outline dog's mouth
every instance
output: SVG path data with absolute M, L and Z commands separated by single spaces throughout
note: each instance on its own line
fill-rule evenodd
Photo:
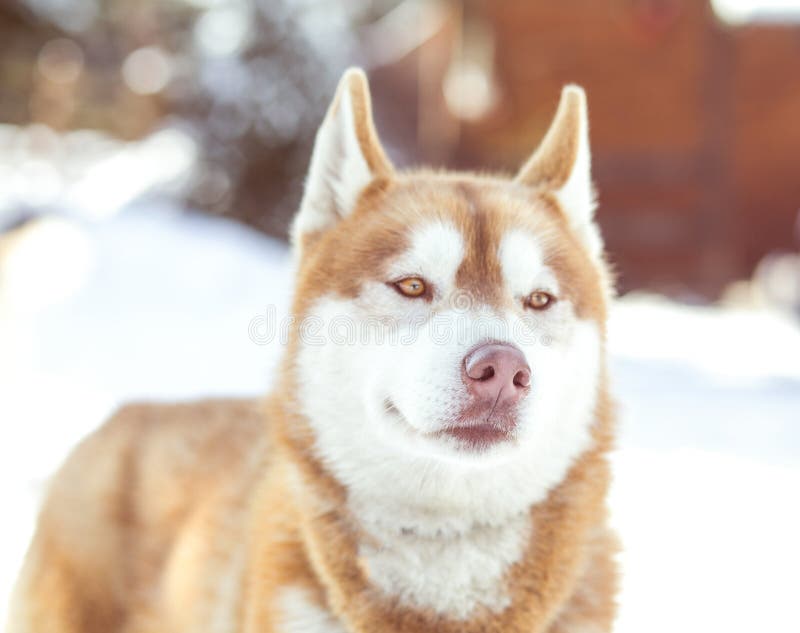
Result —
M 497 444 L 512 441 L 514 437 L 513 429 L 510 429 L 503 425 L 491 422 L 449 426 L 433 435 L 437 437 L 446 437 L 454 439 L 461 447 L 477 452 L 484 451 Z
M 436 441 L 442 441 L 455 442 L 458 448 L 472 452 L 483 452 L 496 445 L 512 441 L 516 438 L 517 416 L 515 411 L 503 411 L 489 417 L 471 415 L 472 411 L 466 411 L 437 431 L 422 433 L 412 426 L 395 404 L 388 397 L 383 404 L 387 413 L 401 421 L 406 428 L 423 436 Z

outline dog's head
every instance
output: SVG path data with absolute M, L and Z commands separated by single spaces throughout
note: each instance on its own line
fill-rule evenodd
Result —
M 566 87 L 553 124 L 541 145 L 515 178 L 424 171 L 396 172 L 380 145 L 372 121 L 368 87 L 363 72 L 347 71 L 317 136 L 304 199 L 292 231 L 299 275 L 295 300 L 296 336 L 291 368 L 299 407 L 315 432 L 316 450 L 328 467 L 351 488 L 368 488 L 367 482 L 424 496 L 426 487 L 457 497 L 463 481 L 475 492 L 488 478 L 490 485 L 536 489 L 527 497 L 539 496 L 562 477 L 572 460 L 589 445 L 602 368 L 602 354 L 608 286 L 599 233 L 594 222 L 585 95 L 579 87 Z

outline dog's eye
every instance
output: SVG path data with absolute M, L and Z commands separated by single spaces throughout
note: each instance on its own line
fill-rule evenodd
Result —
M 528 307 L 535 310 L 544 310 L 551 306 L 555 301 L 555 297 L 547 292 L 540 290 L 538 290 L 531 293 L 526 299 L 525 303 L 527 308 Z
M 424 280 L 418 277 L 408 277 L 395 282 L 394 285 L 398 292 L 407 297 L 414 298 L 422 297 L 426 293 L 427 289 Z

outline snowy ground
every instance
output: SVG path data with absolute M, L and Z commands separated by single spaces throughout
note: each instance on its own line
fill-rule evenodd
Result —
M 613 374 L 622 420 L 612 504 L 614 521 L 623 536 L 625 575 L 618 632 L 800 632 L 800 613 L 796 608 L 800 544 L 800 328 L 774 315 L 682 307 L 650 297 L 622 301 L 613 314 L 610 342 Z M 5 508 L 0 553 L 0 621 L 5 619 L 5 601 L 30 535 L 42 485 L 75 441 L 99 423 L 118 402 L 132 398 L 172 398 L 214 394 L 255 394 L 265 391 L 279 346 L 255 344 L 248 335 L 249 324 L 272 305 L 285 312 L 289 284 L 286 252 L 282 245 L 228 222 L 159 209 L 141 209 L 88 225 L 51 221 L 24 235 L 0 268 L 0 487 Z

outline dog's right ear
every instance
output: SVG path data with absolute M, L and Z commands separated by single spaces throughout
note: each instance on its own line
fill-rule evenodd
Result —
M 564 88 L 554 120 L 539 147 L 518 173 L 516 180 L 520 184 L 548 189 L 555 195 L 568 221 L 593 255 L 599 256 L 602 251 L 602 242 L 594 217 L 596 202 L 592 183 L 586 96 L 583 89 L 573 84 Z
M 292 240 L 297 250 L 300 246 L 302 237 L 329 228 L 352 211 L 361 192 L 376 177 L 392 175 L 393 168 L 380 143 L 372 120 L 370 95 L 366 75 L 361 69 L 351 68 L 346 71 L 340 80 L 336 93 L 325 118 L 317 134 L 302 202 L 292 228 Z

